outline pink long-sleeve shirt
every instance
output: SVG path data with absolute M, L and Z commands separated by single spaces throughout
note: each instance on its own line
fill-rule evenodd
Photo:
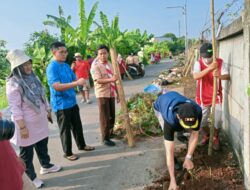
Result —
M 6 89 L 7 96 L 9 104 L 12 114 L 12 118 L 15 123 L 15 131 L 14 135 L 11 140 L 12 143 L 18 146 L 22 146 L 24 147 L 32 145 L 47 137 L 48 137 L 48 129 L 47 110 L 49 109 L 49 105 L 45 104 L 41 101 L 40 107 L 41 111 L 40 113 L 36 113 L 29 105 L 22 100 L 21 94 L 19 89 L 17 85 L 15 86 L 10 85 L 10 82 L 7 82 Z M 21 138 L 20 133 L 20 129 L 16 121 L 23 119 L 25 124 L 29 132 L 29 138 L 25 139 Z

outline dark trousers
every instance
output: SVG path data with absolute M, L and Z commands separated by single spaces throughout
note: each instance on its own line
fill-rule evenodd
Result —
M 25 147 L 20 147 L 20 157 L 22 158 L 25 163 L 26 167 L 26 173 L 31 180 L 33 180 L 36 178 L 36 174 L 34 168 L 33 161 L 33 157 L 34 153 L 33 149 L 34 147 L 36 152 L 40 163 L 43 168 L 49 168 L 53 166 L 54 165 L 50 164 L 50 158 L 48 154 L 48 147 L 47 149 L 48 141 L 48 137 L 32 145 Z
M 110 134 L 114 127 L 115 119 L 115 98 L 97 98 L 98 101 L 99 113 L 100 127 L 102 136 L 102 140 L 109 140 L 110 138 Z
M 60 129 L 60 137 L 63 149 L 65 156 L 70 156 L 73 154 L 72 151 L 72 147 L 71 130 L 76 143 L 76 144 L 79 150 L 83 149 L 86 146 L 84 138 L 83 133 L 82 125 L 80 117 L 79 109 L 78 105 L 76 105 L 71 108 L 66 109 L 57 111 L 56 114 L 57 118 L 57 122 Z

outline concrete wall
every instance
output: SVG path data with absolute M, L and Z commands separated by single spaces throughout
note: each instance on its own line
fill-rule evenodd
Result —
M 243 144 L 243 135 L 244 127 L 243 123 L 244 119 L 242 117 L 246 111 L 244 105 L 246 97 L 244 86 L 244 76 L 246 76 L 244 72 L 245 71 L 243 59 L 243 35 L 241 35 L 222 41 L 220 41 L 219 46 L 219 57 L 223 59 L 224 63 L 228 64 L 231 80 L 229 81 L 223 81 L 223 127 L 226 132 L 231 138 L 232 143 L 236 152 L 238 156 L 243 154 L 242 150 Z
M 250 189 L 250 128 L 250 113 L 249 98 L 246 92 L 247 87 L 249 83 L 250 67 L 249 69 L 250 61 L 250 49 L 249 47 L 250 41 L 249 37 L 250 33 L 250 10 L 247 9 L 250 5 L 250 0 L 246 0 L 246 5 L 247 5 L 242 17 L 233 22 L 232 24 L 222 30 L 219 36 L 218 41 L 218 49 L 219 57 L 221 57 L 229 67 L 231 78 L 229 82 L 223 81 L 223 96 L 224 100 L 223 105 L 223 128 L 224 130 L 230 138 L 232 145 L 241 165 L 241 168 L 244 174 L 244 181 L 246 189 Z

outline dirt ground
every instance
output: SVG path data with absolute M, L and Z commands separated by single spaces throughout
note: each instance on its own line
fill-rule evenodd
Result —
M 243 177 L 239 165 L 234 156 L 232 149 L 227 141 L 226 137 L 221 137 L 221 150 L 217 152 L 213 151 L 213 155 L 211 157 L 207 156 L 208 146 L 198 146 L 194 154 L 194 161 L 195 167 L 192 171 L 192 174 L 187 172 L 184 176 L 182 181 L 179 186 L 179 190 L 244 190 L 244 186 Z M 184 86 L 184 94 L 188 97 L 194 99 L 196 89 L 195 85 L 195 81 L 190 76 L 184 78 L 178 83 L 169 88 L 180 86 Z M 166 170 L 161 172 L 162 176 L 154 181 L 150 186 L 144 188 L 144 190 L 168 190 L 169 183 L 170 179 Z M 187 150 L 183 150 L 176 152 L 175 157 L 177 157 L 179 161 L 183 161 Z M 176 171 L 176 179 L 181 175 L 182 171 Z

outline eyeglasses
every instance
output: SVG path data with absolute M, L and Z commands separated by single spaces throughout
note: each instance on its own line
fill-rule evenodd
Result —
M 68 54 L 68 51 L 58 51 L 59 54 Z

